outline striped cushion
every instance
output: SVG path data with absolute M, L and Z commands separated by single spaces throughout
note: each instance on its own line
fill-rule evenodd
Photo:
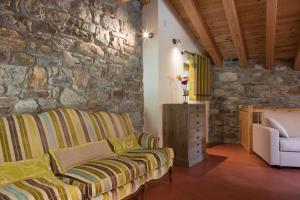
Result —
M 144 133 L 140 134 L 141 133 L 136 133 L 136 136 L 138 140 L 139 145 L 144 148 L 148 149 L 152 149 L 160 147 L 159 146 L 159 137 L 154 137 L 153 135 Z
M 127 153 L 122 155 L 123 156 L 132 160 L 145 164 L 147 172 L 156 169 L 160 168 L 165 165 L 169 165 L 170 166 L 173 160 L 174 156 L 174 154 L 173 149 L 169 148 L 159 148 L 157 149 L 138 149 L 128 152 Z
M 98 125 L 98 132 L 104 133 L 107 139 L 108 138 L 117 138 L 127 136 L 134 133 L 134 129 L 129 115 L 128 113 L 122 114 L 116 114 L 104 112 L 99 112 L 95 113 L 90 113 L 90 114 L 94 119 L 92 120 L 99 122 Z
M 140 176 L 145 174 L 145 167 L 143 164 L 135 162 L 123 157 L 111 157 L 109 158 L 96 159 L 80 165 L 68 170 L 61 175 L 67 183 L 78 186 L 81 190 L 85 197 L 89 198 L 109 191 L 115 189 L 128 183 Z
M 43 132 L 40 121 L 36 120 L 36 116 L 31 115 L 27 115 L 16 115 L 8 117 L 1 117 L 0 120 L 0 162 L 6 162 L 17 161 L 21 160 L 26 159 L 36 158 L 42 156 L 47 150 L 42 145 L 40 137 L 40 133 Z
M 81 200 L 82 196 L 80 190 L 76 187 L 65 184 L 54 177 L 49 177 L 45 178 L 41 178 L 29 179 L 21 181 L 6 185 L 0 188 L 0 199 L 3 200 L 60 200 L 70 200 L 68 199 L 77 200 Z
M 103 139 L 103 136 L 99 132 L 95 132 L 94 124 L 90 118 L 90 116 L 87 112 L 71 109 L 57 109 L 57 110 L 45 112 L 38 115 L 38 119 L 41 123 L 44 131 L 41 135 L 42 140 L 44 145 L 47 149 L 52 148 L 60 148 L 71 147 L 86 143 L 91 142 L 99 141 Z

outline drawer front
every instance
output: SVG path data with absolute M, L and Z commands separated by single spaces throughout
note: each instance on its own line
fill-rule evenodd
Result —
M 195 118 L 189 119 L 189 129 L 193 129 L 200 128 L 205 126 L 205 121 L 199 117 L 200 118 Z
M 189 150 L 189 159 L 194 159 L 195 158 L 202 157 L 203 153 L 202 151 L 202 147 L 196 147 L 194 148 Z
M 192 120 L 198 120 L 205 121 L 205 114 L 202 112 L 196 112 L 192 113 L 189 113 L 189 119 Z
M 196 135 L 194 136 L 189 138 L 188 143 L 188 148 L 191 149 L 202 146 L 205 144 L 205 137 L 204 137 L 200 135 Z
M 200 105 L 197 104 L 193 105 L 192 105 L 193 104 L 189 105 L 189 113 L 198 112 L 206 111 L 205 110 L 205 105 L 198 104 Z
M 197 127 L 205 125 L 205 116 L 203 112 L 199 112 L 197 113 L 190 113 L 189 116 L 189 126 L 190 128 Z
M 201 137 L 199 136 L 204 135 L 204 128 L 202 127 L 198 127 L 200 128 L 191 129 L 189 130 L 188 137 L 192 139 L 193 138 L 197 136 Z

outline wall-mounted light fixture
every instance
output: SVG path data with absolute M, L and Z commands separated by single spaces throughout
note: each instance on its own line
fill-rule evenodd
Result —
M 141 33 L 142 38 L 146 40 L 146 39 L 150 39 L 154 37 L 154 33 L 153 32 L 149 32 L 146 30 L 144 31 L 143 31 L 142 35 Z
M 174 39 L 176 38 L 172 39 L 173 44 L 175 45 L 179 45 L 180 47 L 181 43 L 181 40 L 179 39 Z

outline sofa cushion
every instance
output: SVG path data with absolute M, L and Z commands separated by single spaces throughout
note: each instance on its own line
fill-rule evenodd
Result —
M 124 185 L 145 174 L 146 173 L 144 164 L 139 163 L 135 162 L 123 157 L 119 157 L 115 156 L 117 157 L 103 158 L 96 159 L 74 167 L 68 170 L 61 175 L 67 183 L 72 184 L 78 186 L 86 198 L 90 198 L 117 188 Z
M 145 164 L 147 172 L 151 170 L 157 169 L 165 165 L 169 165 L 171 164 L 174 157 L 174 154 L 173 149 L 169 148 L 159 148 L 157 149 L 141 149 L 133 150 L 122 155 L 123 156 L 132 160 Z
M 53 176 L 54 177 L 34 178 L 16 182 L 0 187 L 0 199 L 9 200 L 28 200 L 32 199 L 41 200 L 70 200 L 68 199 L 77 200 L 82 200 L 82 195 L 80 191 L 77 187 L 71 186 L 64 183 Z
M 300 137 L 296 138 L 280 138 L 280 151 L 287 152 L 300 152 Z
M 264 126 L 270 127 L 270 125 L 267 119 L 270 117 L 278 121 L 286 130 L 290 138 L 291 137 L 300 137 L 300 125 L 299 121 L 300 117 L 300 112 L 263 112 L 261 116 L 261 124 Z
M 270 125 L 270 127 L 278 130 L 279 132 L 280 137 L 289 138 L 289 136 L 286 130 L 282 125 L 281 123 L 274 119 L 270 117 L 268 118 Z
M 57 167 L 59 172 L 61 173 L 66 170 L 77 165 L 88 161 L 94 159 L 101 157 L 106 157 L 115 155 L 111 149 L 107 141 L 105 140 L 101 140 L 103 141 L 89 143 L 73 147 L 58 149 L 51 149 L 49 150 L 51 155 L 55 161 L 56 167 Z
M 123 154 L 130 151 L 131 150 L 137 149 L 141 149 L 141 147 L 138 143 L 138 141 L 134 134 L 130 134 L 130 135 L 120 138 L 110 138 L 109 141 L 110 143 L 113 147 L 115 153 L 119 155 Z
M 142 133 L 136 132 L 135 134 L 139 144 L 142 148 L 150 149 L 159 148 L 159 137 L 156 137 L 151 134 L 147 133 Z
M 43 157 L 32 159 L 19 161 L 11 162 L 1 162 L 0 165 L 0 186 L 30 178 L 34 178 L 48 176 L 54 175 L 53 174 L 50 167 L 50 163 L 49 156 L 47 155 L 41 156 Z

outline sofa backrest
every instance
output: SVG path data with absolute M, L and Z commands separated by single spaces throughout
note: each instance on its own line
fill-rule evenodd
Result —
M 268 119 L 270 117 L 278 121 L 286 130 L 290 138 L 291 137 L 300 137 L 300 112 L 265 112 L 261 114 L 261 124 L 268 127 L 270 126 Z
M 90 142 L 99 141 L 108 138 L 122 137 L 133 133 L 133 126 L 129 114 L 116 114 L 104 112 L 86 112 L 73 109 L 62 108 L 60 109 L 49 111 L 35 115 L 26 114 L 9 116 L 10 117 L 0 117 L 0 162 L 8 162 L 35 158 L 47 153 L 50 148 L 60 148 L 71 147 Z
M 44 132 L 44 133 L 41 137 L 44 146 L 46 146 L 46 149 L 53 148 L 61 148 L 77 146 L 81 144 L 103 140 L 105 137 L 95 130 L 96 126 L 90 117 L 89 113 L 73 109 L 59 109 L 51 111 L 45 112 L 38 115 L 38 118 L 41 122 Z
M 37 116 L 29 115 L 13 115 L 15 116 L 4 117 L 0 117 L 0 162 L 8 162 L 21 160 L 34 158 L 43 155 L 46 150 L 43 146 L 41 142 L 40 133 L 43 132 L 41 124 L 39 120 L 37 120 Z
M 92 115 L 94 119 L 94 121 L 99 121 L 97 128 L 99 130 L 95 130 L 102 133 L 105 135 L 105 138 L 117 138 L 126 136 L 135 132 L 132 123 L 132 122 L 128 113 L 119 114 L 104 112 L 96 112 L 94 113 L 90 113 L 91 117 Z

